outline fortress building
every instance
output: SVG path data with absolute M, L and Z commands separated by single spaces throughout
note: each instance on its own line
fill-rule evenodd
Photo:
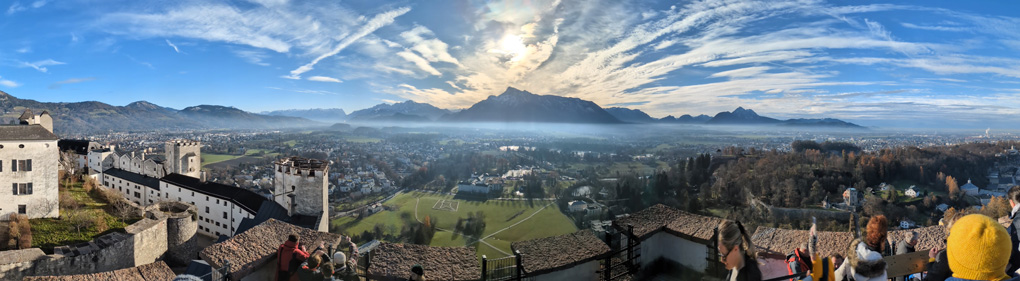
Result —
M 57 142 L 59 138 L 52 132 L 53 124 L 49 113 L 45 111 L 35 116 L 30 110 L 26 110 L 16 124 L 0 125 L 0 195 L 0 220 L 7 220 L 13 214 L 26 215 L 30 218 L 54 218 L 59 216 L 58 199 L 58 170 L 59 154 Z

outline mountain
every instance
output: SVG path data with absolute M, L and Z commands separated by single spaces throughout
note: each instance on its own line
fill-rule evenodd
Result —
M 748 124 L 773 124 L 783 122 L 779 120 L 772 118 L 760 116 L 752 110 L 741 108 L 743 107 L 739 107 L 731 112 L 720 112 L 705 123 L 708 124 L 739 124 L 743 125 Z
M 442 116 L 450 113 L 450 111 L 436 107 L 426 103 L 419 103 L 409 100 L 404 102 L 389 104 L 384 103 L 365 109 L 352 112 L 347 116 L 348 120 L 355 121 L 433 121 L 438 119 Z
M 696 116 L 692 116 L 688 114 L 685 114 L 678 118 L 674 117 L 675 116 L 670 115 L 666 117 L 659 119 L 660 122 L 667 123 L 690 123 L 699 124 L 704 123 L 713 118 L 704 114 Z
M 632 109 L 617 107 L 605 108 L 605 111 L 621 121 L 631 123 L 650 123 L 658 121 L 647 114 L 640 110 L 636 109 Z
M 327 123 L 333 123 L 345 121 L 347 117 L 346 113 L 343 109 L 337 108 L 322 109 L 318 108 L 316 109 L 298 109 L 282 110 L 261 112 L 260 114 L 275 116 L 280 116 L 299 117 L 315 121 Z
M 48 110 L 54 120 L 54 130 L 58 135 L 132 131 L 186 130 L 201 129 L 256 129 L 313 126 L 319 124 L 302 118 L 260 115 L 243 111 L 232 107 L 212 106 L 207 105 L 191 107 L 179 111 L 171 108 L 163 107 L 144 101 L 134 102 L 125 106 L 113 106 L 105 103 L 93 101 L 66 103 L 53 103 L 17 98 L 0 90 L 0 122 L 5 124 L 16 119 L 26 109 L 30 109 L 37 113 Z
M 782 122 L 780 125 L 787 126 L 819 127 L 838 127 L 860 129 L 865 129 L 865 127 L 852 123 L 844 121 L 838 119 L 828 118 L 821 119 L 790 119 Z
M 449 115 L 443 120 L 462 122 L 538 122 L 561 123 L 622 123 L 621 121 L 593 102 L 579 99 L 548 95 L 538 95 L 510 87 L 506 91 L 498 96 L 490 96 L 467 109 Z

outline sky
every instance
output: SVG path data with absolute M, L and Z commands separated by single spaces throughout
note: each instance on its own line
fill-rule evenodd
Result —
M 655 117 L 708 114 L 744 107 L 775 118 L 838 118 L 869 126 L 912 127 L 1016 128 L 1020 107 L 1020 3 L 1013 1 L 730 1 L 522 0 L 500 1 L 306 1 L 272 0 L 228 1 L 0 0 L 0 90 L 18 97 L 50 102 L 100 101 L 118 106 L 141 100 L 177 109 L 200 104 L 227 105 L 254 112 L 283 109 L 341 108 L 349 112 L 378 104 L 412 100 L 450 109 L 465 108 L 511 86 L 539 94 L 582 98 L 604 106 L 640 109 Z

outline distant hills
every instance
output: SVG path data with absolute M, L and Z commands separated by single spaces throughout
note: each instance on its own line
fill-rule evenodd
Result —
M 268 111 L 261 114 L 244 111 L 233 107 L 213 105 L 199 105 L 178 110 L 141 101 L 122 106 L 114 106 L 100 102 L 50 103 L 17 98 L 0 90 L 0 122 L 7 123 L 17 118 L 27 108 L 36 112 L 47 111 L 53 116 L 56 134 L 81 134 L 126 131 L 149 131 L 203 129 L 271 129 L 322 126 L 329 124 L 346 122 L 512 122 L 603 124 L 685 124 L 813 127 L 865 129 L 859 125 L 833 118 L 783 120 L 762 116 L 750 109 L 739 107 L 730 112 L 720 112 L 711 117 L 706 115 L 654 118 L 640 110 L 617 107 L 603 108 L 590 101 L 552 95 L 539 95 L 510 87 L 499 96 L 490 96 L 466 109 L 454 112 L 427 104 L 408 101 L 391 104 L 381 104 L 347 114 L 340 108 Z M 347 124 L 336 124 L 331 130 L 351 130 Z
M 347 118 L 347 114 L 343 109 L 337 108 L 331 108 L 325 109 L 317 108 L 315 109 L 298 109 L 282 110 L 262 112 L 259 114 L 275 116 L 283 116 L 298 117 L 320 122 L 329 123 L 344 122 Z
M 452 113 L 449 110 L 441 109 L 426 103 L 419 103 L 408 100 L 409 101 L 391 104 L 385 103 L 374 106 L 370 108 L 354 111 L 346 117 L 350 121 L 373 121 L 396 122 L 424 122 L 437 120 L 442 116 Z
M 54 119 L 54 130 L 58 135 L 132 131 L 150 131 L 200 129 L 271 129 L 315 126 L 323 124 L 302 118 L 255 114 L 231 107 L 208 105 L 193 106 L 180 110 L 159 106 L 145 101 L 139 101 L 123 106 L 113 106 L 105 103 L 93 101 L 68 103 L 53 103 L 17 98 L 0 90 L 0 117 L 5 124 L 17 119 L 26 108 L 36 113 L 48 111 Z
M 604 109 L 593 102 L 575 98 L 571 98 L 549 95 L 538 95 L 510 87 L 503 93 L 497 96 L 491 96 L 475 104 L 469 108 L 449 115 L 441 120 L 456 122 L 538 122 L 561 123 L 590 123 L 603 124 L 624 123 Z

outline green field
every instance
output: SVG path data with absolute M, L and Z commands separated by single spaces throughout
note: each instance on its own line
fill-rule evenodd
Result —
M 202 166 L 235 159 L 240 157 L 243 155 L 234 155 L 218 154 L 206 153 L 201 155 L 202 161 Z
M 453 230 L 458 218 L 466 218 L 468 212 L 482 211 L 485 215 L 486 226 L 483 237 L 500 231 L 483 241 L 505 252 L 510 253 L 510 242 L 541 238 L 570 233 L 577 231 L 572 221 L 559 211 L 555 204 L 542 208 L 553 201 L 536 201 L 533 207 L 525 201 L 488 201 L 484 202 L 455 200 L 451 196 L 420 193 L 401 193 L 383 204 L 396 207 L 396 211 L 383 211 L 360 220 L 353 217 L 344 217 L 332 221 L 333 225 L 340 226 L 344 234 L 359 234 L 365 231 L 371 231 L 378 223 L 386 233 L 397 233 L 406 222 L 415 222 L 415 212 L 417 204 L 417 217 L 420 221 L 429 215 L 438 228 Z M 461 235 L 443 231 L 437 231 L 431 242 L 431 246 L 464 246 L 470 241 Z M 506 256 L 494 248 L 478 243 L 470 246 L 476 247 L 479 256 L 498 257 Z M 459 203 L 456 212 L 432 209 L 440 199 Z M 508 227 L 529 217 L 531 218 L 510 228 Z

